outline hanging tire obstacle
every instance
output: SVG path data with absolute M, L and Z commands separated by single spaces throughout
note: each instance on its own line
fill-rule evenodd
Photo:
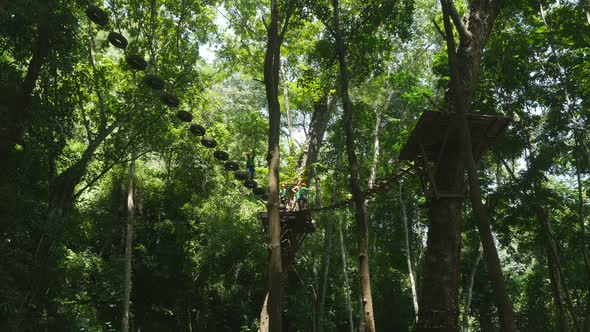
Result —
M 166 92 L 168 93 L 163 94 L 160 99 L 166 105 L 171 108 L 175 108 L 179 106 L 180 102 L 178 98 L 179 97 L 177 97 L 171 93 Z
M 100 26 L 104 26 L 108 24 L 109 20 L 108 16 L 106 12 L 100 8 L 94 5 L 89 5 L 86 10 L 85 12 L 88 18 L 94 23 Z
M 239 181 L 244 181 L 248 179 L 248 173 L 244 171 L 236 171 L 234 174 L 235 179 Z
M 224 161 L 228 160 L 229 156 L 230 155 L 226 152 L 221 150 L 216 150 L 213 154 L 213 155 L 217 160 Z
M 144 58 L 136 54 L 133 54 L 126 56 L 126 61 L 129 66 L 132 70 L 142 71 L 146 69 L 148 64 Z
M 239 169 L 239 164 L 233 161 L 227 161 L 224 165 L 225 170 L 230 171 L 238 171 Z
M 179 110 L 176 115 L 179 119 L 184 122 L 191 122 L 193 118 L 192 114 L 190 112 L 182 110 Z
M 247 179 L 249 180 L 245 180 L 244 183 L 243 183 L 246 188 L 252 189 L 257 188 L 258 184 L 255 180 L 253 180 Z
M 115 47 L 120 49 L 124 49 L 128 46 L 128 42 L 126 38 L 121 34 L 116 32 L 110 32 L 108 36 L 107 37 L 108 41 Z
M 217 146 L 217 142 L 212 138 L 208 137 L 203 137 L 201 141 L 201 144 L 207 148 L 214 148 Z
M 189 129 L 192 134 L 196 136 L 204 136 L 206 132 L 206 129 L 202 126 L 198 124 L 192 124 Z
M 143 81 L 146 85 L 152 89 L 157 90 L 161 90 L 163 89 L 165 85 L 165 81 L 163 79 L 156 75 L 152 74 L 148 74 L 144 76 Z

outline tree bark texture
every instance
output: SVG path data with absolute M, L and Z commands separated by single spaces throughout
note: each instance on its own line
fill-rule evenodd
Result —
M 346 259 L 346 253 L 343 236 L 342 227 L 343 218 L 339 216 L 338 227 L 339 236 L 340 244 L 340 250 L 343 270 L 343 274 L 344 286 L 347 304 L 348 312 L 348 319 L 350 332 L 354 332 L 353 311 L 349 283 L 347 266 Z
M 473 287 L 475 279 L 481 259 L 483 254 L 481 244 L 480 245 L 478 251 L 471 270 L 469 277 L 469 281 L 466 292 L 462 324 L 462 332 L 469 332 L 469 315 L 471 308 L 471 304 L 473 291 Z
M 353 123 L 353 109 L 348 90 L 348 70 L 346 60 L 346 51 L 342 35 L 340 30 L 339 15 L 339 0 L 333 0 L 333 5 L 334 27 L 337 57 L 340 67 L 340 90 L 344 111 L 344 118 L 346 142 L 346 150 L 349 162 L 350 182 L 355 208 L 355 218 L 357 226 L 357 231 L 359 255 L 359 266 L 363 312 L 365 328 L 368 332 L 375 332 L 374 314 L 371 291 L 371 287 L 369 265 L 369 260 L 367 247 L 366 220 L 364 206 L 364 200 L 360 184 L 359 165 L 355 150 Z
M 470 10 L 468 37 L 461 37 L 461 44 L 455 54 L 455 44 L 450 19 L 451 11 L 455 10 L 450 0 L 441 0 L 444 24 L 446 34 L 451 78 L 451 90 L 454 97 L 455 109 L 461 134 L 462 157 L 468 174 L 469 192 L 470 200 L 483 249 L 484 256 L 493 291 L 501 325 L 503 331 L 516 331 L 513 313 L 513 307 L 505 287 L 503 272 L 491 230 L 491 226 L 487 212 L 483 204 L 477 168 L 472 151 L 471 133 L 466 116 L 472 109 L 472 105 L 479 74 L 479 66 L 481 59 L 481 54 L 490 34 L 501 5 L 500 0 L 487 3 L 471 3 Z M 466 36 L 461 33 L 461 27 L 459 22 L 455 22 L 460 36 Z
M 470 199 L 481 241 L 485 260 L 490 278 L 502 329 L 506 331 L 516 331 L 513 313 L 513 309 L 511 301 L 506 290 L 501 265 L 491 230 L 488 214 L 482 202 L 479 178 L 477 172 L 477 168 L 472 151 L 471 133 L 465 114 L 471 111 L 476 85 L 479 78 L 479 66 L 481 59 L 481 53 L 491 31 L 492 26 L 499 11 L 500 3 L 470 5 L 471 14 L 468 27 L 473 29 L 470 33 L 473 38 L 463 39 L 456 54 L 449 13 L 452 8 L 449 0 L 442 0 L 443 16 L 447 38 L 447 45 L 449 56 L 449 63 L 451 75 L 451 89 L 454 93 L 455 110 L 460 119 L 458 120 L 462 138 L 461 143 L 463 155 L 463 161 L 467 169 Z M 471 43 L 471 50 L 460 46 Z M 469 62 L 462 62 L 460 57 L 473 60 Z M 473 17 L 474 13 L 480 16 L 476 21 Z M 481 30 L 482 27 L 488 29 Z
M 380 132 L 381 116 L 381 112 L 378 111 L 377 107 L 375 107 L 375 113 L 376 117 L 374 130 L 373 155 L 373 161 L 372 165 L 369 179 L 368 184 L 368 189 L 370 190 L 374 188 L 378 169 L 380 154 Z
M 127 191 L 127 212 L 126 233 L 125 242 L 124 265 L 123 297 L 122 302 L 123 312 L 121 324 L 121 332 L 129 332 L 130 316 L 130 298 L 132 287 L 132 265 L 133 231 L 134 209 L 135 209 L 134 202 L 134 187 L 135 165 L 135 160 L 131 160 L 130 166 L 129 179 Z
M 322 252 L 321 281 L 319 291 L 319 296 L 316 307 L 317 309 L 316 320 L 317 332 L 323 332 L 324 328 L 325 303 L 326 291 L 328 287 L 328 282 L 330 262 L 332 251 L 332 242 L 335 214 L 332 210 L 329 221 L 327 220 L 324 238 L 324 244 Z M 316 206 L 321 206 L 321 195 L 316 195 Z M 319 179 L 316 174 L 316 192 L 320 193 Z M 332 197 L 335 197 L 336 191 L 336 186 L 333 186 Z
M 582 254 L 584 259 L 587 276 L 587 289 L 590 294 L 590 260 L 588 250 L 588 244 L 586 222 L 584 207 L 583 188 L 580 171 L 581 165 L 581 157 L 579 153 L 576 153 L 576 176 L 578 188 L 578 211 L 580 222 L 580 234 L 582 241 Z M 586 298 L 586 314 L 583 320 L 583 332 L 590 332 L 590 295 Z M 581 134 L 579 132 L 575 134 L 576 140 L 576 147 L 582 151 L 588 152 L 587 147 L 585 146 L 583 138 L 580 140 Z M 590 14 L 588 17 L 590 23 Z
M 269 166 L 269 193 L 267 207 L 269 221 L 268 242 L 270 253 L 268 276 L 268 287 L 269 293 L 267 307 L 269 318 L 269 330 L 273 332 L 282 331 L 282 283 L 283 273 L 280 242 L 281 231 L 279 209 L 279 168 L 280 110 L 278 85 L 280 69 L 280 47 L 281 41 L 278 24 L 278 7 L 277 0 L 270 0 L 270 21 L 267 27 L 267 34 L 268 38 L 264 64 L 264 79 L 269 115 L 269 144 L 268 148 Z
M 557 312 L 558 326 L 560 331 L 568 331 L 568 323 L 562 290 L 562 282 L 559 270 L 560 265 L 557 250 L 556 244 L 552 235 L 551 226 L 549 221 L 547 212 L 544 209 L 538 208 L 536 210 L 537 218 L 541 227 L 544 240 L 543 242 L 545 248 L 552 292 Z
M 260 325 L 259 332 L 268 332 L 269 330 L 269 315 L 267 307 L 268 307 L 268 300 L 269 294 L 268 290 L 265 294 L 265 295 L 261 312 L 260 317 Z
M 407 264 L 411 290 L 412 294 L 412 300 L 414 311 L 415 318 L 415 322 L 419 321 L 418 320 L 419 308 L 418 302 L 418 298 L 416 282 L 414 277 L 415 275 L 413 266 L 412 261 L 411 248 L 410 246 L 408 220 L 405 202 L 404 202 L 402 194 L 402 181 L 399 184 L 399 196 L 402 215 L 402 220 L 404 233 L 404 237 L 406 256 L 406 260 Z
M 283 84 L 283 93 L 285 109 L 287 117 L 287 121 L 289 138 L 289 144 L 291 144 L 292 136 L 292 131 L 291 116 L 290 112 L 289 95 L 289 91 L 287 83 L 286 85 L 287 78 L 286 69 L 284 72 L 284 78 L 285 82 Z M 286 61 L 285 59 L 285 63 L 286 65 Z
M 461 248 L 461 227 L 462 221 L 463 199 L 446 197 L 437 199 L 434 197 L 429 200 L 428 216 L 430 222 L 427 237 L 427 244 L 422 272 L 421 290 L 419 294 L 419 310 L 416 331 L 458 331 L 458 313 L 459 263 Z M 444 153 L 445 157 L 438 166 L 434 177 L 438 187 L 450 192 L 459 193 L 463 192 L 463 169 L 459 152 L 453 148 L 448 148 Z M 454 146 L 451 141 L 446 146 Z
M 309 182 L 309 178 L 314 175 L 311 172 L 313 165 L 316 161 L 323 142 L 324 135 L 329 121 L 335 107 L 336 98 L 325 95 L 313 103 L 313 111 L 310 125 L 310 129 L 304 147 L 304 151 L 298 162 L 298 172 L 303 180 Z

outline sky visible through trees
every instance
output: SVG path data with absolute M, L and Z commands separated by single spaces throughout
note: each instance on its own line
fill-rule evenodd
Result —
M 590 248 L 588 206 L 590 195 L 590 2 L 576 1 L 273 0 L 105 0 L 0 0 L 0 331 L 565 331 L 590 332 Z M 304 182 L 309 190 L 306 209 L 297 212 L 295 192 Z M 247 169 L 247 157 L 254 154 L 254 173 Z

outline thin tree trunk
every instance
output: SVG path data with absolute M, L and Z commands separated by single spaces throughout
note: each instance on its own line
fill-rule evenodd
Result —
M 287 79 L 286 66 L 283 66 L 284 72 L 283 94 L 284 100 L 284 105 L 287 117 L 288 130 L 289 138 L 289 144 L 291 143 L 292 137 L 292 129 L 291 118 L 289 100 L 288 90 Z M 285 63 L 286 65 L 286 61 L 285 59 Z
M 259 332 L 268 332 L 269 330 L 269 316 L 267 308 L 268 304 L 268 302 L 269 292 L 266 292 L 261 312 L 260 317 L 260 325 Z
M 562 332 L 568 330 L 568 320 L 564 303 L 564 298 L 567 305 L 567 310 L 569 311 L 577 330 L 580 330 L 577 323 L 572 303 L 565 285 L 565 279 L 559 258 L 558 247 L 549 219 L 549 215 L 546 209 L 537 204 L 533 204 L 533 208 L 536 216 L 543 239 L 542 243 L 545 250 L 550 281 L 552 289 L 553 297 L 558 315 L 558 320 L 559 328 Z M 513 181 L 520 187 L 522 194 L 526 196 L 536 197 L 541 184 L 535 182 L 533 194 L 529 194 L 516 177 L 513 171 L 509 168 L 507 164 L 503 161 L 505 167 Z
M 347 304 L 349 326 L 350 332 L 354 332 L 353 312 L 348 275 L 346 259 L 346 254 L 343 237 L 342 226 L 343 219 L 340 215 L 338 222 L 338 228 L 340 243 L 340 249 L 342 262 L 343 272 L 344 286 Z
M 129 332 L 130 316 L 130 298 L 132 286 L 132 270 L 131 266 L 132 260 L 133 236 L 134 206 L 134 187 L 135 165 L 135 161 L 133 158 L 130 165 L 129 181 L 127 191 L 127 214 L 126 237 L 125 243 L 124 266 L 123 304 L 123 315 L 121 325 L 121 332 Z
M 373 161 L 367 186 L 368 191 L 374 188 L 379 163 L 380 149 L 380 130 L 381 114 L 378 110 L 375 103 L 374 110 L 376 116 L 373 137 Z M 366 241 L 372 254 L 376 252 L 376 240 L 374 236 L 372 238 L 372 243 L 369 234 L 368 223 L 371 219 L 371 215 L 367 216 L 366 213 L 368 206 L 369 200 L 365 198 L 363 208 L 365 212 L 365 218 L 369 218 L 365 222 L 365 229 L 364 231 L 367 237 Z M 360 312 L 359 321 L 359 332 L 365 331 L 365 322 L 363 318 L 362 291 L 359 295 L 359 308 Z
M 551 225 L 550 225 L 547 212 L 543 209 L 537 208 L 536 215 L 544 236 L 544 245 L 546 253 L 551 286 L 557 311 L 558 325 L 560 331 L 568 331 L 568 321 L 564 304 L 564 299 L 562 291 L 562 282 L 559 270 L 560 263 L 559 263 L 556 245 L 552 234 Z
M 355 150 L 353 123 L 352 114 L 353 110 L 348 90 L 348 70 L 346 60 L 346 50 L 340 29 L 339 14 L 339 0 L 333 0 L 333 11 L 335 36 L 337 57 L 340 65 L 340 88 L 344 111 L 344 118 L 346 142 L 346 149 L 349 162 L 350 178 L 351 189 L 355 206 L 355 217 L 357 225 L 357 231 L 359 255 L 359 266 L 363 313 L 366 330 L 370 332 L 375 332 L 374 314 L 372 301 L 369 262 L 367 247 L 366 221 L 363 196 L 360 185 L 359 165 Z
M 586 300 L 586 313 L 583 322 L 583 332 L 590 332 L 590 259 L 588 251 L 588 245 L 586 225 L 584 211 L 583 186 L 580 173 L 581 163 L 579 154 L 575 154 L 576 158 L 576 176 L 578 188 L 578 207 L 581 230 L 582 254 L 584 259 L 587 276 L 587 289 L 589 293 Z M 578 133 L 576 136 L 576 145 L 579 150 L 587 152 L 583 139 L 581 140 Z M 590 16 L 587 11 L 587 16 L 590 23 Z
M 581 166 L 580 157 L 577 153 L 576 156 L 576 173 L 578 197 L 578 211 L 580 222 L 581 231 L 582 247 L 583 245 L 582 251 L 588 275 L 588 281 L 590 287 L 590 257 L 588 251 L 587 234 L 584 210 L 583 185 L 581 178 L 580 170 Z M 577 143 L 578 149 L 584 149 L 584 147 Z
M 419 313 L 418 299 L 414 270 L 411 257 L 412 257 L 411 253 L 409 237 L 408 222 L 406 207 L 402 194 L 402 181 L 399 184 L 399 196 L 401 208 L 403 225 L 406 255 L 406 259 L 408 268 L 408 272 L 410 283 L 412 295 L 413 305 L 415 317 L 415 322 L 417 322 Z
M 328 287 L 328 280 L 330 261 L 332 250 L 332 242 L 334 222 L 334 212 L 332 212 L 331 219 L 327 223 L 325 233 L 323 253 L 322 261 L 321 278 L 322 278 L 319 291 L 319 297 L 316 308 L 317 308 L 316 321 L 317 331 L 322 332 L 324 329 L 324 322 L 325 300 L 326 290 Z M 319 180 L 316 173 L 316 193 L 321 193 L 320 189 Z M 316 206 L 322 206 L 321 196 L 316 194 Z M 336 190 L 336 186 L 333 187 L 332 197 L 335 197 Z
M 307 178 L 311 176 L 311 170 L 318 157 L 320 149 L 323 144 L 323 138 L 331 115 L 336 107 L 336 98 L 325 95 L 313 103 L 313 113 L 311 118 L 310 129 L 304 146 L 303 153 L 298 161 L 298 171 L 303 181 L 307 181 Z
M 375 105 L 375 114 L 376 116 L 374 132 L 373 155 L 373 163 L 371 169 L 368 185 L 368 189 L 370 190 L 374 188 L 376 179 L 379 162 L 380 154 L 380 132 L 381 112 L 378 111 Z
M 473 287 L 476 275 L 478 270 L 479 264 L 482 258 L 483 254 L 481 243 L 480 243 L 478 251 L 471 270 L 469 277 L 469 281 L 466 293 L 465 300 L 463 316 L 462 327 L 463 332 L 469 332 L 469 315 L 471 308 L 471 304 L 473 291 Z
M 475 220 L 482 244 L 484 256 L 493 289 L 503 331 L 516 331 L 515 323 L 513 315 L 513 307 L 505 286 L 503 273 L 491 229 L 489 218 L 482 202 L 482 198 L 480 190 L 480 185 L 476 167 L 473 157 L 472 151 L 471 136 L 465 116 L 464 114 L 462 121 L 463 142 L 463 146 L 468 173 L 469 191 L 472 208 L 475 215 Z

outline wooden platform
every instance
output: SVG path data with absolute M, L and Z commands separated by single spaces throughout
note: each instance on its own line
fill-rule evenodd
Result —
M 311 214 L 308 210 L 301 211 L 296 211 L 290 212 L 282 211 L 280 212 L 281 224 L 281 228 L 283 231 L 287 229 L 297 233 L 311 233 L 315 231 L 315 224 L 313 224 Z M 262 220 L 265 233 L 268 228 L 268 212 L 260 212 L 260 216 Z
M 399 157 L 399 161 L 407 161 L 418 160 L 422 158 L 422 150 L 426 154 L 427 160 L 437 163 L 442 155 L 441 150 L 443 150 L 447 144 L 456 144 L 459 131 L 457 126 L 452 126 L 456 117 L 456 113 L 447 113 L 432 111 L 424 111 L 403 147 Z M 479 160 L 483 154 L 493 145 L 506 128 L 510 118 L 473 113 L 469 113 L 467 117 L 471 133 L 474 159 Z
M 296 254 L 307 234 L 315 232 L 315 223 L 314 223 L 309 210 L 305 210 L 301 211 L 295 211 L 291 212 L 283 211 L 280 212 L 281 229 L 281 248 L 282 264 L 284 269 L 287 270 L 290 265 L 294 260 Z M 260 215 L 263 225 L 265 233 L 268 234 L 268 212 L 261 212 Z

